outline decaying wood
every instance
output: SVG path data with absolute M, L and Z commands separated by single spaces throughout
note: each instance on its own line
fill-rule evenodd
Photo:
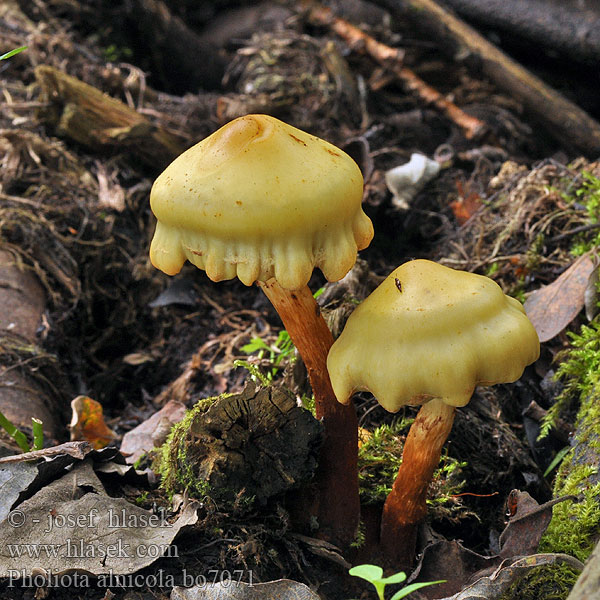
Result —
M 180 477 L 185 473 L 189 474 L 201 486 L 206 486 L 206 494 L 220 503 L 232 504 L 238 500 L 241 493 L 247 498 L 255 497 L 260 504 L 273 496 L 300 485 L 311 477 L 317 464 L 321 427 L 309 412 L 297 406 L 293 397 L 288 392 L 273 387 L 256 390 L 250 384 L 241 394 L 221 396 L 204 411 L 199 410 L 185 427 L 177 425 L 169 449 L 169 477 Z
M 179 137 L 154 124 L 133 109 L 93 87 L 52 67 L 41 65 L 34 70 L 44 97 L 52 104 L 50 109 L 43 115 L 56 129 L 58 135 L 67 137 L 96 151 L 100 147 L 110 147 L 127 148 L 146 163 L 161 170 L 186 149 Z
M 600 59 L 600 11 L 597 3 L 563 0 L 529 0 L 525 3 L 521 0 L 445 0 L 446 3 L 462 17 L 472 22 L 490 27 L 498 31 L 504 31 L 512 37 L 517 36 L 530 41 L 552 52 L 553 57 L 557 54 L 583 62 L 595 67 Z
M 45 436 L 58 439 L 62 424 L 60 418 L 61 408 L 59 399 L 50 395 L 49 391 L 41 387 L 39 382 L 26 367 L 28 360 L 34 364 L 36 353 L 36 338 L 46 306 L 46 298 L 43 288 L 33 273 L 21 266 L 13 253 L 6 249 L 0 247 L 0 411 L 17 427 L 26 429 L 31 427 L 31 419 L 35 417 L 43 422 Z
M 584 569 L 570 593 L 567 600 L 593 600 L 597 598 L 600 587 L 600 541 L 586 562 Z
M 483 73 L 522 104 L 527 112 L 547 129 L 561 144 L 590 156 L 596 156 L 600 151 L 600 124 L 592 118 L 583 110 L 513 60 L 469 26 L 432 0 L 379 0 L 379 2 L 396 13 L 412 20 L 415 26 L 426 30 L 444 45 L 448 46 L 454 56 L 464 56 L 475 63 Z
M 330 9 L 309 1 L 309 19 L 314 23 L 330 27 L 335 33 L 344 39 L 354 48 L 364 48 L 368 54 L 383 66 L 393 72 L 408 90 L 416 94 L 427 104 L 433 106 L 461 128 L 468 139 L 478 137 L 486 130 L 485 123 L 473 116 L 469 115 L 420 78 L 411 70 L 402 64 L 403 52 L 379 42 L 353 25 L 343 19 L 336 17 Z

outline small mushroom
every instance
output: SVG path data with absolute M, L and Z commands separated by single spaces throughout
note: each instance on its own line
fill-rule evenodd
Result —
M 427 260 L 414 260 L 396 268 L 353 313 L 329 353 L 328 367 L 335 394 L 340 402 L 347 403 L 354 391 L 370 391 L 387 411 L 396 412 L 404 405 L 416 405 L 421 407 L 405 441 L 401 466 L 383 510 L 381 529 L 381 549 L 393 565 L 408 568 L 414 557 L 417 525 L 425 515 L 427 489 L 452 426 L 455 408 L 468 404 L 475 387 L 517 381 L 526 366 L 539 357 L 539 341 L 535 330 L 518 301 L 504 294 L 499 286 L 487 277 L 452 269 Z
M 342 278 L 356 262 L 357 250 L 367 247 L 373 235 L 372 223 L 362 210 L 363 179 L 359 168 L 350 157 L 334 145 L 266 115 L 248 115 L 234 120 L 182 154 L 158 177 L 151 191 L 151 207 L 158 221 L 150 252 L 152 264 L 169 275 L 177 274 L 187 259 L 216 281 L 238 277 L 246 286 L 257 282 L 277 311 L 305 363 L 314 393 L 317 418 L 322 419 L 325 432 L 317 481 L 319 526 L 334 540 L 342 544 L 352 541 L 358 524 L 357 443 L 357 422 L 354 407 L 342 407 L 335 399 L 326 368 L 326 358 L 333 339 L 307 284 L 316 265 L 330 282 Z

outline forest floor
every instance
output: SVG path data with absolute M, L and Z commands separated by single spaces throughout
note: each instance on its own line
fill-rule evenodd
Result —
M 336 145 L 355 158 L 365 178 L 363 208 L 374 224 L 375 237 L 348 279 L 330 284 L 316 270 L 309 284 L 337 336 L 348 314 L 393 268 L 418 257 L 493 278 L 506 293 L 523 301 L 542 341 L 541 357 L 517 383 L 477 389 L 469 405 L 460 409 L 429 493 L 429 517 L 420 531 L 416 581 L 447 579 L 449 583 L 420 590 L 423 598 L 455 598 L 478 571 L 487 576 L 503 562 L 522 555 L 571 569 L 566 586 L 572 584 L 586 556 L 553 549 L 537 552 L 556 496 L 556 464 L 576 428 L 577 403 L 568 405 L 543 440 L 538 438 L 546 416 L 569 383 L 555 378 L 570 346 L 568 331 L 578 332 L 597 313 L 595 255 L 600 214 L 600 147 L 584 147 L 551 125 L 516 94 L 457 56 L 443 52 L 441 41 L 416 28 L 406 14 L 364 2 L 332 3 L 338 21 L 289 3 L 189 2 L 70 0 L 5 0 L 0 8 L 0 54 L 24 45 L 27 49 L 0 63 L 0 307 L 0 411 L 32 440 L 32 417 L 43 422 L 44 448 L 36 460 L 2 463 L 0 471 L 0 597 L 9 599 L 36 598 L 128 599 L 216 597 L 349 599 L 375 597 L 368 584 L 347 575 L 349 565 L 374 561 L 378 516 L 400 460 L 403 441 L 417 408 L 389 414 L 366 392 L 354 396 L 361 432 L 362 545 L 343 550 L 330 545 L 294 516 L 294 489 L 265 495 L 259 503 L 240 494 L 230 503 L 175 486 L 174 495 L 161 488 L 152 450 L 197 401 L 243 390 L 253 375 L 290 390 L 298 400 L 310 393 L 305 373 L 286 340 L 278 315 L 259 291 L 236 280 L 214 283 L 189 263 L 173 278 L 153 268 L 147 255 L 156 223 L 148 202 L 152 182 L 176 156 L 234 118 L 250 113 L 267 113 Z M 500 41 L 595 118 L 600 118 L 600 103 L 586 87 L 585 68 L 539 53 L 535 61 L 508 37 Z M 439 172 L 427 179 L 415 168 L 401 198 L 389 192 L 385 172 L 409 161 L 414 153 L 426 156 Z M 518 509 L 532 515 L 525 542 L 506 553 L 507 521 Z M 300 582 L 234 593 L 206 585 L 221 579 L 260 584 L 282 579 Z M 484 598 L 502 597 L 527 574 L 510 563 L 502 589 L 488 581 Z M 94 518 L 108 514 L 127 520 L 99 535 Z M 173 585 L 200 584 L 200 596 L 177 595 Z M 21 451 L 12 436 L 2 434 L 3 455 Z M 351 40 L 346 23 L 356 24 L 363 38 Z M 80 548 L 69 556 L 62 554 L 67 544 Z

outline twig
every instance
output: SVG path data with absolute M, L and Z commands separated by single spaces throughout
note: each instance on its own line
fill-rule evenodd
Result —
M 488 77 L 500 88 L 522 103 L 527 112 L 546 128 L 548 132 L 564 146 L 572 148 L 589 156 L 596 157 L 600 151 L 600 124 L 582 109 L 573 103 L 505 54 L 476 31 L 433 0 L 377 0 L 376 3 L 390 9 L 395 14 L 411 20 L 415 27 L 427 31 L 428 35 L 436 37 L 449 54 L 466 56 L 484 75 Z
M 316 24 L 328 27 L 347 42 L 351 47 L 364 49 L 372 58 L 391 71 L 400 79 L 408 90 L 418 95 L 422 100 L 436 108 L 463 130 L 466 138 L 471 139 L 482 135 L 486 128 L 484 122 L 466 113 L 421 79 L 412 71 L 402 64 L 403 52 L 379 42 L 355 26 L 341 18 L 335 16 L 330 9 L 314 2 L 307 2 L 309 20 Z

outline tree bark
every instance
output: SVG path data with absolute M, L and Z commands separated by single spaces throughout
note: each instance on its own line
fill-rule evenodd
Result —
M 66 407 L 58 394 L 52 394 L 50 386 L 45 386 L 36 365 L 43 357 L 44 353 L 36 344 L 37 332 L 42 320 L 42 316 L 46 308 L 46 298 L 43 288 L 33 273 L 20 267 L 15 255 L 7 249 L 0 248 L 0 410 L 18 429 L 30 429 L 32 417 L 42 420 L 45 437 L 56 440 L 65 437 L 66 431 L 65 421 L 61 419 L 61 412 L 64 416 Z

